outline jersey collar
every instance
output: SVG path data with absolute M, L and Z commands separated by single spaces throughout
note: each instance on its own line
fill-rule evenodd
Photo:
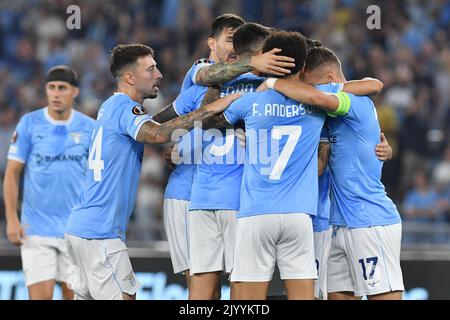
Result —
M 73 118 L 73 114 L 74 114 L 73 110 L 70 111 L 70 115 L 68 119 L 66 120 L 56 120 L 52 118 L 49 114 L 48 109 L 48 107 L 45 107 L 44 110 L 44 114 L 47 120 L 51 123 L 55 125 L 69 125 L 71 122 Z

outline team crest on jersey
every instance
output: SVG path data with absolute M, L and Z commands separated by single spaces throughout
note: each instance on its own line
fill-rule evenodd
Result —
M 143 106 L 139 105 L 135 105 L 137 106 L 133 107 L 132 112 L 134 114 L 140 116 L 138 115 L 143 115 L 148 113 L 147 109 Z
M 11 144 L 15 144 L 18 138 L 18 135 L 16 131 L 14 131 L 11 142 Z
M 81 141 L 82 134 L 80 133 L 70 133 L 71 136 L 73 140 L 76 144 L 79 144 Z
M 202 59 L 199 59 L 193 64 L 196 65 L 203 63 L 207 63 L 210 64 L 213 62 L 210 59 L 206 58 L 200 58 Z

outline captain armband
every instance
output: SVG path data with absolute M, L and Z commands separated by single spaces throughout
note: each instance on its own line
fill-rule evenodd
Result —
M 332 117 L 340 116 L 344 116 L 349 112 L 350 106 L 350 98 L 348 94 L 344 92 L 339 92 L 334 94 L 332 95 L 334 95 L 338 98 L 339 102 L 338 108 L 333 112 L 329 112 L 328 115 Z

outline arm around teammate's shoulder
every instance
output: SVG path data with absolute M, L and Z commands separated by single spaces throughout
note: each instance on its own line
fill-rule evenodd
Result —
M 343 91 L 357 95 L 375 95 L 381 92 L 384 86 L 383 82 L 379 80 L 374 78 L 367 77 L 359 80 L 354 80 L 348 81 L 343 84 Z
M 161 124 L 151 121 L 145 122 L 141 127 L 136 137 L 136 141 L 144 143 L 155 144 L 165 143 L 171 141 L 173 131 L 178 129 L 183 130 L 189 130 L 193 128 L 196 121 L 201 121 L 206 120 L 226 109 L 229 105 L 231 103 L 242 95 L 242 93 L 238 93 L 226 96 L 214 102 L 204 106 L 194 111 L 182 116 Z
M 269 81 L 265 82 L 270 84 L 268 86 L 292 99 L 300 102 L 304 104 L 313 105 L 318 107 L 328 112 L 334 112 L 338 109 L 339 105 L 339 99 L 335 96 L 321 91 L 317 89 L 311 85 L 298 80 L 290 79 L 276 79 L 271 86 Z

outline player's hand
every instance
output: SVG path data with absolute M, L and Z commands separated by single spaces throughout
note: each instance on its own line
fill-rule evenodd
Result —
M 20 246 L 23 244 L 23 240 L 25 235 L 24 230 L 19 221 L 14 221 L 16 222 L 8 222 L 7 225 L 7 235 L 8 239 L 11 243 L 15 245 Z
M 379 160 L 384 161 L 386 161 L 392 159 L 392 149 L 388 143 L 387 139 L 385 137 L 383 132 L 381 132 L 380 136 L 381 142 L 375 146 L 375 152 Z
M 234 131 L 236 137 L 239 142 L 240 146 L 243 148 L 245 148 L 246 144 L 246 140 L 245 131 L 243 129 L 239 128 Z
M 290 70 L 285 68 L 295 68 L 295 59 L 290 57 L 277 55 L 275 53 L 281 52 L 283 50 L 276 48 L 262 54 L 251 56 L 251 66 L 258 71 L 265 74 L 270 74 L 279 76 L 283 76 L 291 74 Z
M 261 83 L 256 90 L 256 92 L 261 92 L 265 91 L 269 89 L 266 81 L 265 81 Z
M 169 169 L 172 170 L 176 167 L 176 164 L 174 162 L 174 157 L 178 157 L 178 151 L 177 144 L 172 144 L 164 150 L 163 155 L 164 159 L 168 165 Z
M 231 94 L 219 99 L 214 102 L 203 107 L 207 109 L 215 114 L 221 113 L 223 111 L 234 101 L 240 97 L 241 97 L 243 93 L 242 92 L 238 92 L 238 93 Z

